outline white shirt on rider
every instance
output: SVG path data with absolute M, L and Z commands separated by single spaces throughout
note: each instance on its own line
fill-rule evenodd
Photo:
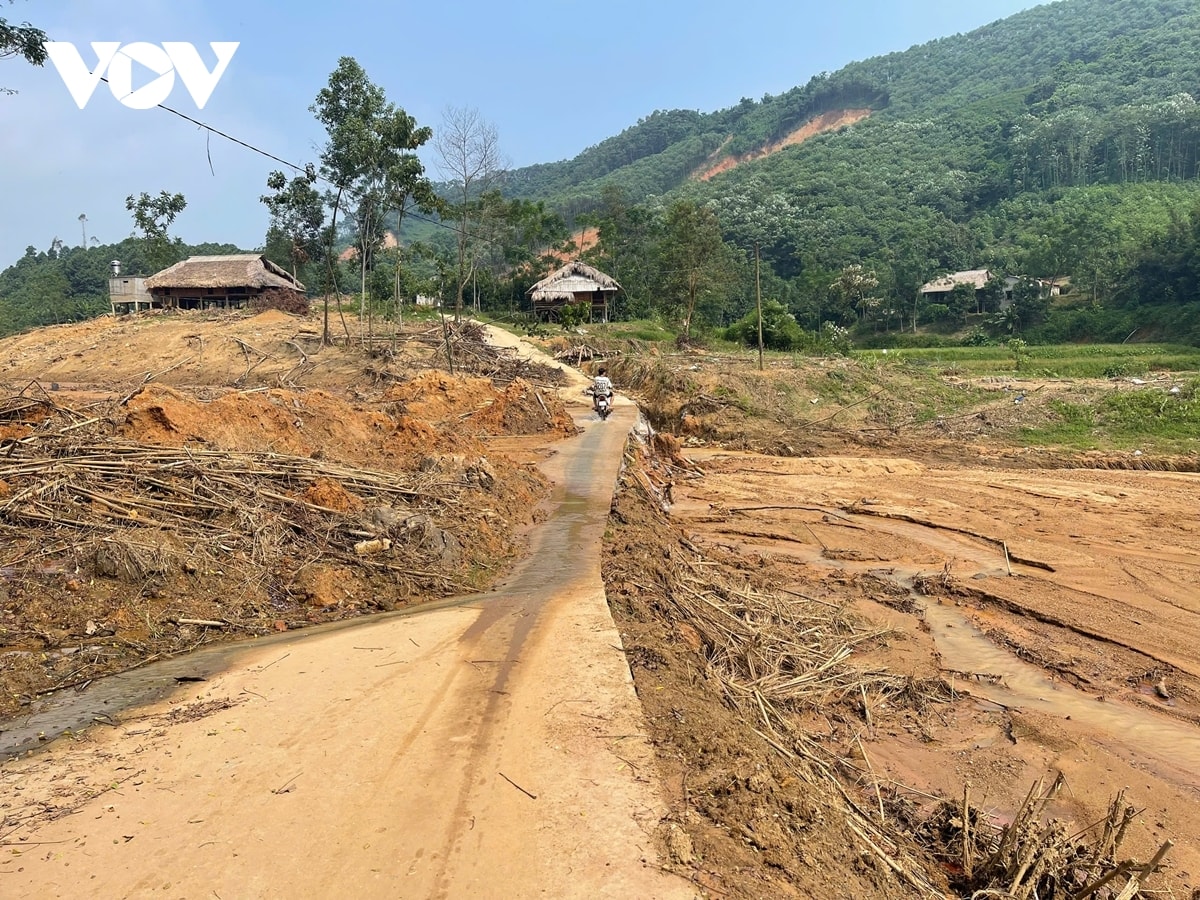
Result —
M 594 378 L 592 388 L 594 393 L 598 395 L 611 395 L 613 392 L 613 385 L 610 379 L 606 376 L 601 375 Z

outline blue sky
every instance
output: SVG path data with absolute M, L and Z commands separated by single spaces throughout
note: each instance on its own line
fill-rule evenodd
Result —
M 448 107 L 473 107 L 496 128 L 503 154 L 513 167 L 570 158 L 659 108 L 712 111 L 804 84 L 817 72 L 975 28 L 1039 4 L 1033 0 L 747 0 L 732 2 L 521 0 L 514 4 L 453 0 L 417 3 L 309 2 L 280 3 L 178 0 L 63 0 L 49 4 L 19 0 L 0 9 L 10 21 L 30 20 L 53 40 L 74 42 L 89 65 L 95 63 L 90 41 L 191 42 L 211 67 L 210 41 L 238 41 L 239 48 L 202 111 L 178 80 L 166 104 L 291 162 L 314 162 L 324 134 L 307 109 L 341 56 L 354 56 L 393 101 L 435 131 Z M 82 243 L 80 213 L 87 215 L 87 234 L 108 244 L 133 231 L 123 198 L 132 193 L 182 192 L 189 202 L 172 232 L 188 242 L 225 241 L 252 248 L 262 242 L 268 216 L 259 201 L 268 172 L 281 166 L 160 110 L 128 110 L 101 83 L 83 111 L 78 108 L 55 68 L 0 60 L 0 85 L 20 92 L 0 99 L 0 193 L 7 213 L 0 217 L 0 269 L 16 260 L 29 244 L 44 251 L 56 236 L 71 246 Z M 437 176 L 435 155 L 423 153 L 431 176 Z

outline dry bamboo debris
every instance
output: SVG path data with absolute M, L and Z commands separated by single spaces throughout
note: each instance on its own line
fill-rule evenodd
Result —
M 165 532 L 209 557 L 238 552 L 259 563 L 269 562 L 285 548 L 311 558 L 331 555 L 361 561 L 352 548 L 363 536 L 362 525 L 348 512 L 307 501 L 302 492 L 322 478 L 334 481 L 352 495 L 349 499 L 367 509 L 386 509 L 394 521 L 416 513 L 440 511 L 454 504 L 463 485 L 436 472 L 378 472 L 322 460 L 263 453 L 239 453 L 181 448 L 151 447 L 127 443 L 83 444 L 51 431 L 24 438 L 18 454 L 0 460 L 0 476 L 10 487 L 11 495 L 0 501 L 0 527 L 14 537 L 0 567 L 45 555 L 46 529 L 75 531 L 69 545 L 99 548 L 112 540 L 137 561 L 131 574 L 144 575 L 155 568 L 153 548 L 162 544 L 159 536 L 139 548 L 131 534 Z
M 23 424 L 33 427 L 38 427 L 52 417 L 66 420 L 72 424 L 93 421 L 92 417 L 54 402 L 46 393 L 39 383 L 33 382 L 20 394 L 0 399 L 0 421 Z M 39 397 L 31 396 L 27 393 L 34 386 L 45 396 Z
M 836 770 L 854 768 L 795 728 L 787 712 L 846 699 L 857 692 L 864 698 L 864 717 L 869 717 L 865 700 L 868 690 L 881 696 L 922 693 L 925 703 L 949 699 L 942 682 L 921 684 L 886 673 L 856 672 L 846 664 L 854 647 L 876 636 L 857 633 L 841 611 L 824 604 L 790 601 L 724 582 L 714 569 L 685 561 L 664 572 L 661 589 L 673 617 L 699 631 L 710 667 L 729 702 L 748 717 L 761 720 L 766 730 L 753 729 L 811 784 L 814 771 L 841 797 L 851 818 L 847 822 L 862 843 L 900 878 L 931 896 L 941 896 L 905 847 L 911 841 L 894 826 L 867 813 L 846 791 Z M 959 867 L 969 881 L 967 896 L 1038 900 L 1134 900 L 1148 896 L 1141 887 L 1158 868 L 1173 844 L 1167 840 L 1149 864 L 1115 860 L 1121 841 L 1136 813 L 1119 794 L 1091 847 L 1057 821 L 1042 825 L 1045 808 L 1062 784 L 1061 776 L 1047 792 L 1035 785 L 1012 824 L 1002 829 L 969 803 L 969 788 L 960 804 L 944 802 L 940 834 L 936 819 L 922 823 L 934 854 Z M 641 478 L 635 480 L 653 501 L 653 493 Z
M 608 358 L 609 354 L 605 351 L 584 343 L 560 351 L 553 356 L 556 360 L 569 363 L 577 368 L 584 362 Z
M 464 321 L 457 324 L 448 323 L 445 332 L 441 325 L 423 332 L 405 335 L 402 339 L 407 343 L 418 343 L 428 347 L 435 352 L 424 361 L 406 360 L 413 368 L 443 368 L 446 358 L 446 342 L 448 334 L 455 371 L 489 378 L 497 385 L 502 387 L 519 378 L 542 387 L 557 387 L 564 383 L 565 375 L 557 368 L 540 364 L 520 357 L 510 348 L 496 347 L 488 342 L 483 327 L 473 321 Z M 384 368 L 370 366 L 365 371 L 377 381 L 406 381 L 406 377 Z M 377 336 L 376 342 L 392 341 L 390 337 Z
M 1065 784 L 1061 773 L 1047 789 L 1044 779 L 1033 785 L 1011 823 L 1002 827 L 970 803 L 969 789 L 960 802 L 944 801 L 936 813 L 915 829 L 918 838 L 936 855 L 962 874 L 953 883 L 967 897 L 1002 897 L 1020 900 L 1130 900 L 1150 895 L 1143 890 L 1146 881 L 1159 867 L 1174 843 L 1166 841 L 1148 864 L 1118 857 L 1128 827 L 1139 812 L 1126 802 L 1123 790 L 1113 799 L 1104 820 L 1073 834 L 1062 821 L 1044 819 L 1047 806 Z
M 498 348 L 487 342 L 485 332 L 477 323 L 466 322 L 460 332 L 452 332 L 453 348 L 456 364 L 464 371 L 490 379 L 501 387 L 518 378 L 544 387 L 556 387 L 565 382 L 565 376 L 559 369 L 522 358 L 509 348 Z
M 700 572 L 686 563 L 675 573 L 667 599 L 678 610 L 679 616 L 697 629 L 706 649 L 709 665 L 719 672 L 729 695 L 738 707 L 749 703 L 771 732 L 783 728 L 781 710 L 794 711 L 858 696 L 864 692 L 898 694 L 908 689 L 907 679 L 886 673 L 857 670 L 846 664 L 857 647 L 880 638 L 880 633 L 857 631 L 837 609 L 714 582 L 711 569 Z

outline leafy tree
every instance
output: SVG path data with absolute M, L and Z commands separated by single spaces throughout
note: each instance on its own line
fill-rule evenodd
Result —
M 653 300 L 658 284 L 658 267 L 652 250 L 661 243 L 662 221 L 644 206 L 631 204 L 626 191 L 615 184 L 608 184 L 602 190 L 601 205 L 592 215 L 591 219 L 598 231 L 598 241 L 591 251 L 584 254 L 584 258 L 612 276 L 623 286 L 617 311 L 634 318 L 648 317 L 653 307 Z
M 842 302 L 846 308 L 855 310 L 860 321 L 865 319 L 869 311 L 877 307 L 880 302 L 872 294 L 879 285 L 879 280 L 875 272 L 866 268 L 860 264 L 852 264 L 843 268 L 837 279 L 830 284 L 830 289 Z
M 787 351 L 797 349 L 803 344 L 805 335 L 794 317 L 783 304 L 776 300 L 764 300 L 762 306 L 762 325 L 763 345 L 769 349 Z M 726 329 L 726 338 L 743 344 L 749 347 L 758 347 L 758 310 L 753 310 Z
M 48 39 L 44 32 L 26 22 L 14 24 L 0 16 L 0 60 L 15 58 L 22 58 L 31 64 L 37 66 L 42 66 L 47 58 L 44 42 Z M 0 87 L 0 93 L 12 94 L 14 91 Z
M 663 280 L 667 300 L 681 321 L 684 341 L 690 340 L 698 303 L 703 299 L 723 300 L 735 279 L 731 251 L 724 242 L 716 215 L 710 208 L 685 200 L 674 203 L 666 212 L 661 243 L 661 263 L 664 269 Z
M 978 308 L 980 302 L 977 296 L 978 292 L 972 284 L 960 283 L 953 286 L 946 299 L 946 305 L 949 309 L 951 322 L 960 323 L 966 321 L 966 316 Z
M 1013 286 L 1012 308 L 1016 317 L 1016 327 L 1014 331 L 1028 329 L 1044 321 L 1050 308 L 1050 299 L 1047 292 L 1040 283 L 1029 278 L 1023 278 Z
M 187 206 L 185 196 L 179 193 L 172 194 L 164 190 L 154 197 L 144 192 L 135 198 L 133 194 L 126 197 L 125 207 L 132 215 L 136 228 L 142 231 L 147 262 L 156 272 L 181 259 L 181 242 L 172 243 L 167 232 L 178 216 Z
M 18 302 L 39 313 L 39 318 L 47 317 L 56 324 L 71 320 L 72 316 L 69 281 L 58 267 L 43 269 L 35 274 L 28 282 L 18 298 Z
M 991 316 L 987 321 L 987 326 L 995 333 L 1014 336 L 1044 321 L 1050 307 L 1050 299 L 1046 290 L 1039 282 L 1029 278 L 1022 278 L 1013 286 L 1011 302 Z
M 982 289 L 975 292 L 976 313 L 994 313 L 1000 310 L 1007 292 L 1007 279 L 1002 275 L 993 275 L 985 284 Z
M 388 101 L 382 89 L 370 81 L 361 65 L 351 57 L 343 57 L 310 108 L 327 131 L 327 141 L 321 153 L 321 174 L 336 188 L 329 201 L 333 208 L 330 224 L 326 230 L 326 288 L 324 340 L 329 341 L 328 294 L 337 284 L 334 245 L 337 232 L 337 218 L 345 199 L 353 203 L 362 304 L 366 304 L 367 273 L 384 236 L 384 223 L 392 213 L 401 218 L 411 205 L 431 212 L 437 200 L 415 151 L 433 137 L 429 127 L 418 127 L 414 118 Z
M 314 186 L 316 179 L 316 173 L 310 170 L 289 180 L 282 171 L 274 171 L 268 176 L 267 187 L 273 192 L 259 198 L 267 207 L 271 216 L 271 228 L 279 233 L 286 243 L 286 259 L 291 265 L 293 277 L 297 277 L 298 268 L 308 263 L 319 251 L 325 217 L 324 200 Z

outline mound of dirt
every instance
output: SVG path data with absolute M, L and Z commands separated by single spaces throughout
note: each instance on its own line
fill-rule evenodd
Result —
M 7 536 L 0 562 L 0 671 L 0 717 L 12 714 L 48 689 L 74 684 L 203 643 L 332 621 L 486 587 L 515 561 L 547 483 L 535 470 L 487 447 L 496 436 L 524 436 L 539 442 L 577 433 L 554 389 L 518 378 L 497 356 L 502 382 L 423 369 L 421 350 L 388 357 L 387 377 L 373 378 L 363 367 L 364 347 L 313 347 L 305 319 L 270 309 L 255 316 L 210 320 L 168 316 L 85 323 L 51 334 L 26 335 L 7 341 L 8 360 L 33 368 L 44 365 L 80 379 L 69 391 L 48 383 L 0 402 L 0 533 Z M 96 379 L 102 343 L 123 375 L 185 359 L 170 375 L 184 374 L 190 387 L 154 381 L 118 391 L 119 379 Z M 293 387 L 282 377 L 304 352 L 331 356 L 322 378 L 330 389 Z M 271 385 L 244 389 L 249 366 L 257 374 L 274 365 Z
M 304 320 L 299 317 L 277 309 L 268 309 L 251 317 L 249 321 L 256 327 L 262 327 L 284 323 L 295 324 Z
M 305 502 L 328 509 L 344 512 L 359 511 L 363 506 L 362 500 L 348 492 L 339 482 L 327 477 L 316 479 L 301 495 Z
M 519 377 L 502 390 L 497 390 L 489 379 L 469 376 L 453 377 L 439 371 L 426 371 L 410 380 L 391 387 L 384 396 L 405 414 L 455 432 L 481 436 L 505 434 L 514 435 L 553 434 L 564 436 L 575 434 L 578 430 L 562 403 L 552 394 L 544 393 Z
M 118 429 L 120 437 L 140 443 L 176 447 L 199 443 L 214 449 L 253 452 L 275 452 L 301 456 L 335 454 L 337 458 L 361 463 L 374 462 L 429 449 L 433 440 L 444 439 L 456 444 L 453 434 L 433 435 L 423 429 L 408 429 L 381 410 L 349 403 L 321 390 L 307 391 L 278 390 L 249 392 L 230 391 L 207 402 L 168 386 L 151 384 L 129 400 L 125 419 Z

